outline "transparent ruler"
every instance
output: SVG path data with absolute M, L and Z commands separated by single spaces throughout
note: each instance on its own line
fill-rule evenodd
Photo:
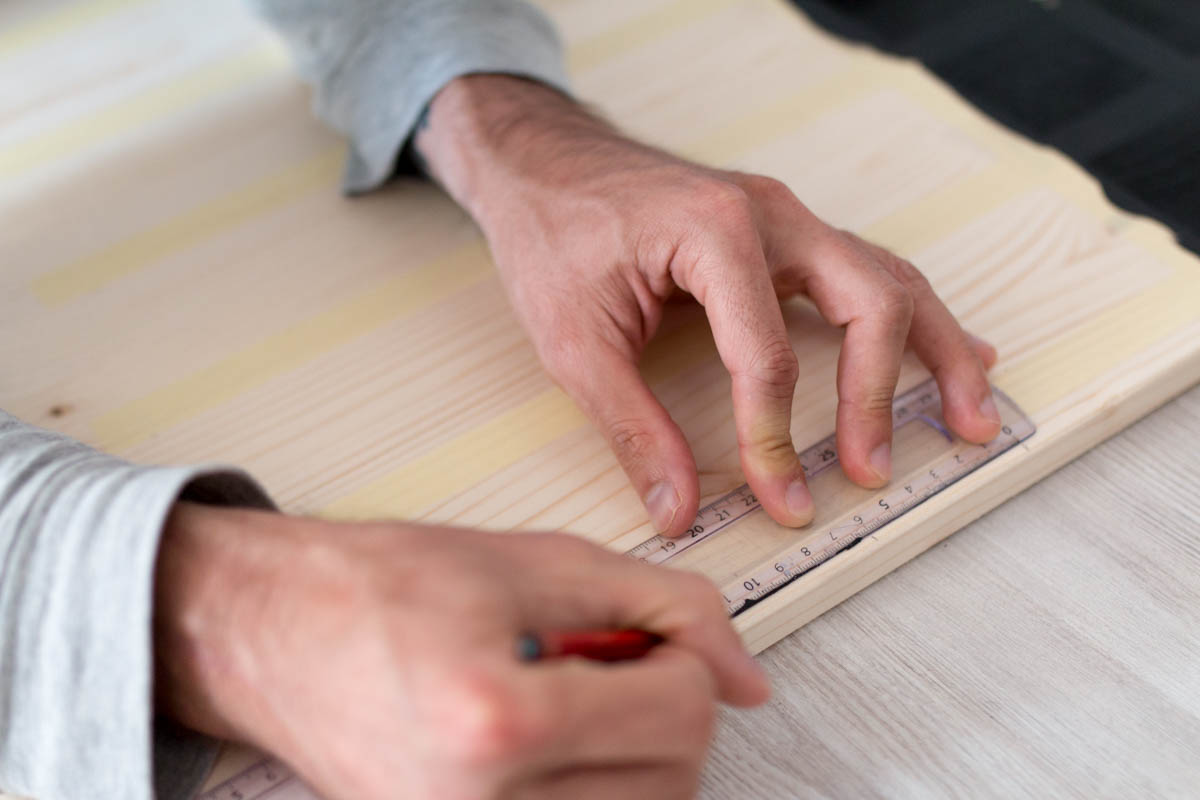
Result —
M 869 490 L 854 486 L 840 473 L 833 434 L 798 452 L 817 505 L 818 517 L 804 529 L 789 529 L 772 522 L 746 484 L 703 506 L 685 536 L 674 540 L 654 535 L 626 553 L 649 564 L 666 563 L 704 572 L 720 585 L 729 614 L 734 617 L 846 550 L 1032 435 L 1036 431 L 1033 422 L 1002 391 L 992 388 L 1003 421 L 1000 436 L 985 445 L 973 445 L 953 436 L 942 419 L 941 398 L 932 378 L 895 398 L 893 409 L 893 480 L 882 489 Z M 201 795 L 197 800 L 320 800 L 284 764 L 269 758 L 246 769 Z
M 676 540 L 654 535 L 626 553 L 649 564 L 669 563 L 703 572 L 720 586 L 729 613 L 733 617 L 837 555 L 1034 434 L 1035 425 L 1008 396 L 992 387 L 1003 425 L 999 437 L 979 446 L 954 437 L 943 420 L 940 394 L 932 378 L 896 397 L 893 406 L 893 479 L 885 488 L 872 490 L 855 487 L 839 470 L 834 433 L 797 453 L 817 504 L 817 519 L 804 529 L 788 529 L 771 522 L 748 486 L 744 484 L 702 507 L 688 531 Z
M 291 769 L 276 759 L 269 758 L 256 763 L 200 795 L 196 800 L 256 800 L 260 798 L 275 800 L 322 800 L 296 777 Z

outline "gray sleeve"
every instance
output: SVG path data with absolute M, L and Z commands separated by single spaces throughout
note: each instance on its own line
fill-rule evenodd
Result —
M 153 716 L 152 598 L 155 562 L 161 530 L 172 503 L 181 496 L 201 502 L 269 508 L 272 502 L 252 480 L 233 469 L 142 467 L 105 455 L 60 435 L 31 427 L 0 411 L 0 789 L 46 800 L 106 798 L 182 800 L 195 792 L 215 757 L 218 744 Z
M 522 0 L 250 0 L 251 4 L 285 37 L 301 75 L 315 87 L 315 113 L 349 138 L 350 149 L 343 180 L 344 190 L 353 194 L 375 188 L 391 175 L 401 150 L 426 105 L 441 87 L 457 76 L 474 73 L 505 73 L 536 79 L 566 92 L 568 84 L 560 45 L 552 24 L 540 11 Z

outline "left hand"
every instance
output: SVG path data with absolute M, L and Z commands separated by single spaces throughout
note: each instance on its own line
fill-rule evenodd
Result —
M 567 534 L 502 534 L 393 522 L 337 523 L 280 514 L 178 502 L 165 525 L 155 572 L 155 689 L 161 708 L 192 729 L 275 752 L 328 800 L 389 800 L 393 798 L 514 798 L 546 800 L 626 797 L 693 798 L 721 702 L 751 707 L 767 700 L 767 677 L 742 647 L 715 585 L 697 574 L 645 565 Z M 642 659 L 603 665 L 575 657 L 528 662 L 517 657 L 517 636 L 534 631 L 640 627 L 662 634 L 665 642 Z
M 684 435 L 645 383 L 637 368 L 638 358 L 660 322 L 664 302 L 679 288 L 692 295 L 706 310 L 721 359 L 732 376 L 734 413 L 742 467 L 750 486 L 774 520 L 793 527 L 809 523 L 815 509 L 789 432 L 797 368 L 778 299 L 801 292 L 811 298 L 826 321 L 846 330 L 838 367 L 837 447 L 843 470 L 855 483 L 876 488 L 890 480 L 891 408 L 903 351 L 909 345 L 938 380 L 949 426 L 968 441 L 987 442 L 999 433 L 1000 421 L 984 371 L 996 360 L 994 348 L 965 333 L 916 267 L 887 251 L 827 225 L 810 212 L 784 184 L 767 177 L 707 168 L 629 140 L 555 90 L 517 78 L 482 75 L 455 79 L 432 102 L 429 126 L 418 133 L 415 145 L 449 193 L 474 216 L 487 237 L 510 299 L 548 371 L 603 431 L 659 531 L 677 537 L 691 524 L 700 502 L 696 465 Z

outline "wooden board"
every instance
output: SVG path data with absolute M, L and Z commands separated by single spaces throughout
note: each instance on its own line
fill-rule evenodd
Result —
M 347 202 L 335 191 L 342 145 L 315 121 L 280 49 L 230 0 L 205 5 L 132 0 L 93 7 L 65 5 L 33 18 L 31 2 L 4 9 L 16 21 L 0 38 L 0 67 L 22 78 L 0 97 L 0 376 L 0 406 L 138 461 L 238 463 L 253 472 L 288 510 L 344 517 L 384 515 L 499 529 L 561 528 L 622 550 L 651 534 L 640 504 L 599 435 L 542 373 L 502 296 L 480 236 L 464 215 L 431 186 L 407 180 L 367 198 Z M 751 648 L 759 651 L 1200 378 L 1200 265 L 1156 225 L 1113 209 L 1078 167 L 991 124 L 917 67 L 831 40 L 778 0 L 557 0 L 544 3 L 567 39 L 576 88 L 634 134 L 705 161 L 769 173 L 786 181 L 818 214 L 911 257 L 965 324 L 1000 347 L 993 380 L 1037 420 L 1036 437 L 737 620 Z M 648 377 L 693 444 L 706 497 L 739 483 L 727 383 L 698 309 L 677 309 L 644 361 Z M 835 399 L 832 378 L 839 338 L 801 302 L 789 302 L 784 313 L 803 366 L 792 434 L 799 445 L 831 431 Z M 904 388 L 927 376 L 912 358 L 900 378 Z M 156 48 L 130 48 L 131 36 L 155 42 Z

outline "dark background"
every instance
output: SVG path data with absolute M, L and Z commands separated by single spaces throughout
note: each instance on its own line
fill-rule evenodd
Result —
M 1200 254 L 1200 0 L 792 0 L 813 19 L 835 34 L 920 60 L 974 104 L 1008 126 L 1066 152 L 1102 182 L 1110 198 L 1124 208 L 1159 219 L 1173 229 L 1183 245 Z

